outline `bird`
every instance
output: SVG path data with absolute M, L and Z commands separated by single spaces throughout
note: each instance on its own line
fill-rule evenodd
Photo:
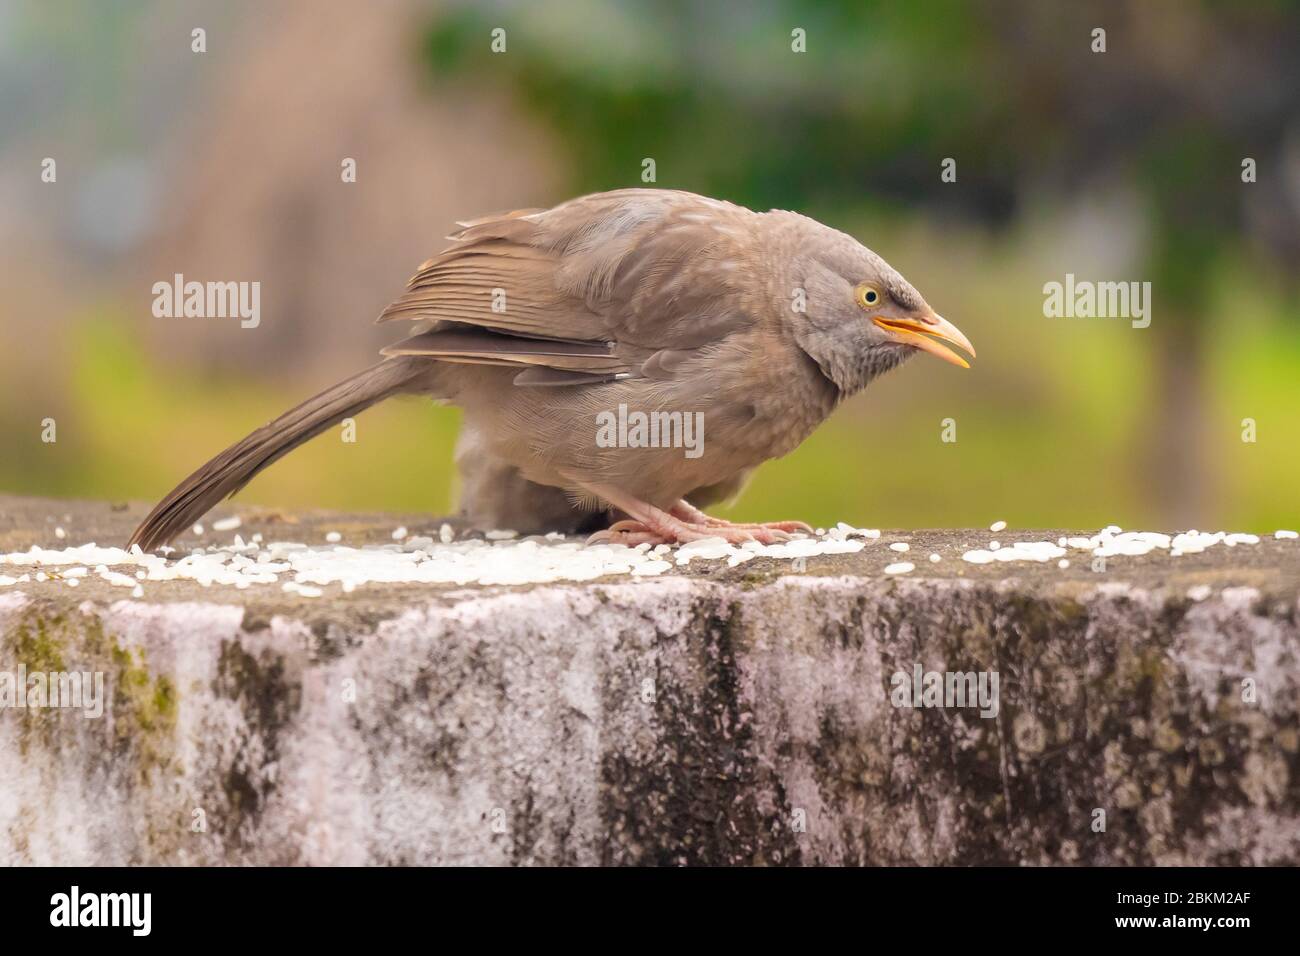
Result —
M 375 321 L 406 326 L 406 337 L 381 350 L 380 360 L 306 400 L 212 458 L 170 491 L 138 526 L 128 543 L 150 551 L 165 544 L 293 448 L 376 403 L 398 395 L 421 395 L 462 408 L 464 423 L 458 454 L 470 491 L 469 515 L 569 530 L 596 523 L 590 543 L 678 544 L 709 537 L 774 544 L 811 529 L 800 520 L 733 523 L 706 514 L 701 507 L 735 496 L 759 464 L 794 451 L 843 401 L 920 351 L 969 369 L 955 347 L 975 358 L 973 344 L 883 258 L 849 235 L 794 211 L 762 211 L 676 189 L 626 188 L 580 196 L 548 208 L 519 209 L 458 222 L 442 251 L 422 264 L 402 294 Z M 607 428 L 620 414 L 625 422 L 639 415 L 662 422 L 670 440 L 646 443 L 644 432 Z M 700 447 L 682 448 L 685 427 Z

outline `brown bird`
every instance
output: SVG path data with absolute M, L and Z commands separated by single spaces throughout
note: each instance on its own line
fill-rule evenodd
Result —
M 797 521 L 737 525 L 707 516 L 695 507 L 734 495 L 756 465 L 794 450 L 844 399 L 919 350 L 968 368 L 945 341 L 975 355 L 971 343 L 884 260 L 849 236 L 791 211 L 758 212 L 679 190 L 627 189 L 584 196 L 548 209 L 521 210 L 460 223 L 448 248 L 422 265 L 403 294 L 377 320 L 416 322 L 413 335 L 384 350 L 385 359 L 311 398 L 225 450 L 185 479 L 155 507 L 130 540 L 147 550 L 162 545 L 283 455 L 341 420 L 393 395 L 418 393 L 461 406 L 465 422 L 459 457 L 470 481 L 470 517 L 496 524 L 577 527 L 583 515 L 627 517 L 593 538 L 624 543 L 683 542 L 710 536 L 771 542 L 808 527 Z

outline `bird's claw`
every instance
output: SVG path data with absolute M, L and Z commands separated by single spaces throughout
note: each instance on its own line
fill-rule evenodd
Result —
M 708 538 L 721 538 L 732 545 L 753 541 L 763 544 L 773 544 L 791 540 L 791 531 L 778 525 L 799 525 L 799 522 L 785 522 L 768 525 L 733 525 L 729 523 L 707 524 L 682 521 L 678 519 L 661 527 L 652 527 L 639 521 L 625 520 L 617 522 L 608 529 L 596 533 L 588 538 L 587 544 L 621 544 L 632 547 L 642 544 L 681 544 Z
M 672 544 L 672 540 L 651 530 L 639 522 L 627 520 L 617 522 L 609 528 L 592 534 L 587 540 L 586 545 L 605 544 L 620 544 L 630 547 L 635 547 L 641 544 Z

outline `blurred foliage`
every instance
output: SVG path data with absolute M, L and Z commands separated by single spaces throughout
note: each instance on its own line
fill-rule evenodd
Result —
M 747 6 L 640 1 L 610 4 L 576 1 L 544 4 L 452 4 L 430 29 L 424 49 L 434 77 L 506 85 L 568 143 L 575 189 L 598 190 L 628 185 L 645 157 L 656 158 L 661 186 L 692 188 L 759 208 L 954 214 L 997 225 L 1010 221 L 1031 189 L 1070 190 L 1105 177 L 1134 175 L 1156 208 L 1156 228 L 1177 237 L 1179 260 L 1199 269 L 1208 247 L 1242 234 L 1239 159 L 1248 154 L 1277 171 L 1284 137 L 1300 117 L 1300 8 L 1292 1 L 1229 5 L 1213 2 L 1063 5 L 1011 0 L 769 2 Z M 959 158 L 959 189 L 938 183 L 941 157 Z M 508 23 L 506 53 L 491 52 L 490 30 Z M 1107 28 L 1107 52 L 1093 53 L 1091 30 Z M 791 52 L 793 29 L 804 30 L 807 53 Z M 1282 177 L 1265 175 L 1257 192 L 1273 189 Z M 1300 243 L 1293 216 L 1285 247 Z
M 33 494 L 94 497 L 118 500 L 160 497 L 182 476 L 226 445 L 304 397 L 288 389 L 233 376 L 204 379 L 156 364 L 128 332 L 124 316 L 108 313 L 79 319 L 71 339 L 76 345 L 67 357 L 73 390 L 62 396 L 62 407 L 50 410 L 58 426 L 57 442 L 44 445 L 28 414 L 0 420 L 0 432 L 20 454 L 0 457 L 0 488 Z M 356 443 L 344 443 L 337 429 L 297 450 L 283 467 L 268 469 L 240 499 L 283 506 L 415 510 L 444 507 L 451 501 L 454 473 L 449 460 L 459 426 L 459 411 L 447 406 L 430 415 L 430 402 L 413 399 L 387 402 L 357 421 Z M 12 355 L 0 357 L 0 374 L 4 373 Z
M 979 66 L 992 53 L 989 25 L 970 3 L 944 3 L 935 11 L 922 4 L 834 3 L 756 6 L 743 14 L 726 4 L 630 3 L 607 5 L 576 2 L 512 7 L 505 19 L 495 9 L 474 5 L 453 6 L 430 31 L 426 49 L 435 76 L 508 84 L 530 110 L 552 124 L 569 146 L 575 188 L 594 190 L 629 185 L 647 156 L 658 161 L 661 186 L 691 186 L 765 208 L 826 209 L 886 196 L 898 208 L 932 193 L 938 156 L 969 156 L 971 188 L 962 191 L 991 215 L 1008 215 L 1012 195 L 996 171 L 1010 172 L 1020 143 L 1015 128 L 994 104 L 1009 104 L 1008 75 Z M 507 54 L 490 53 L 488 31 L 501 20 L 509 21 Z M 812 55 L 791 54 L 791 23 L 807 30 Z

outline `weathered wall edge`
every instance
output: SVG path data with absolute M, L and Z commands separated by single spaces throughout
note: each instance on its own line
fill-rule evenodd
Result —
M 427 601 L 367 627 L 285 615 L 248 630 L 236 605 L 123 602 L 74 606 L 0 595 L 1 664 L 104 671 L 110 691 L 104 718 L 95 721 L 68 711 L 0 711 L 0 860 L 39 863 L 1294 863 L 1300 860 L 1300 681 L 1296 605 L 1244 588 L 1226 588 L 1197 603 L 1180 593 L 1106 585 L 1035 593 L 1012 583 L 789 577 L 755 589 L 683 578 L 483 593 Z M 998 672 L 1001 692 L 997 717 L 981 719 L 973 709 L 906 709 L 890 705 L 890 674 L 923 670 Z

